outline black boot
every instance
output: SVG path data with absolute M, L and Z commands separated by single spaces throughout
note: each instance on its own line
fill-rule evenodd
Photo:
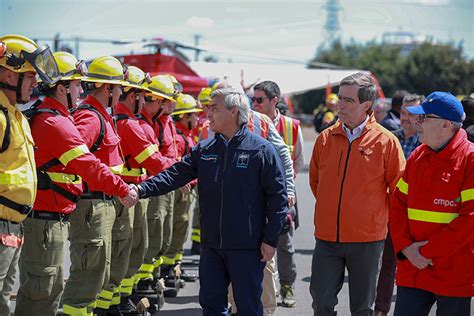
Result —
M 185 284 L 185 281 L 179 278 L 180 277 L 176 275 L 174 268 L 175 266 L 168 265 L 165 265 L 161 266 L 161 278 L 163 278 L 165 282 L 165 286 L 168 288 L 175 288 L 178 293 L 179 289 L 184 288 Z
M 198 277 L 194 274 L 190 274 L 185 271 L 181 263 L 182 262 L 177 262 L 174 268 L 173 268 L 175 272 L 175 275 L 179 275 L 179 278 L 184 281 L 187 282 L 194 282 L 196 281 Z
M 191 249 L 190 251 L 191 255 L 200 255 L 201 249 L 201 243 L 199 242 L 194 241 L 193 240 Z

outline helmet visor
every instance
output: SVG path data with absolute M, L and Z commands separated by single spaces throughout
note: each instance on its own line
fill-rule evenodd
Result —
M 71 77 L 71 79 L 80 79 L 84 76 L 87 75 L 87 71 L 88 71 L 86 63 L 82 60 L 79 60 L 75 65 L 75 69 L 63 74 L 61 74 L 64 80 L 64 77 Z
M 55 84 L 62 77 L 57 66 L 56 62 L 50 49 L 46 46 L 47 47 L 40 47 L 32 53 L 28 53 L 23 50 L 23 54 L 28 62 L 29 62 L 36 71 L 42 82 L 51 85 Z

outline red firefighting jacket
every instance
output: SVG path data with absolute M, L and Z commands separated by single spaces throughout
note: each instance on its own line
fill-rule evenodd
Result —
M 169 158 L 175 159 L 177 160 L 178 155 L 176 141 L 176 130 L 172 119 L 170 115 L 162 115 L 156 119 L 156 129 L 155 131 L 157 135 L 160 146 L 160 152 L 165 156 Z
M 460 129 L 443 150 L 436 152 L 425 145 L 418 146 L 407 161 L 406 169 L 398 184 L 392 198 L 390 212 L 390 231 L 398 261 L 397 276 L 397 285 L 418 288 L 443 296 L 468 297 L 474 294 L 474 174 L 474 144 L 467 140 L 466 132 Z M 404 256 L 401 251 L 414 242 L 429 241 L 426 245 L 420 248 L 420 255 L 432 260 L 433 265 L 421 270 L 416 269 Z
M 39 171 L 39 173 L 47 173 L 40 176 L 44 181 L 50 181 L 75 196 L 80 196 L 83 190 L 82 181 L 95 182 L 102 191 L 110 195 L 118 195 L 123 196 L 127 194 L 129 188 L 123 188 L 115 175 L 111 173 L 108 167 L 100 162 L 94 155 L 90 153 L 74 123 L 73 119 L 63 104 L 51 98 L 45 97 L 38 109 L 50 109 L 56 111 L 59 115 L 52 113 L 38 113 L 31 119 L 32 133 L 35 143 L 35 159 L 37 168 L 42 169 L 41 167 L 52 160 L 57 159 L 59 163 L 54 163 L 52 167 Z M 69 214 L 75 209 L 76 203 L 51 188 L 47 189 L 39 189 L 34 205 L 34 210 L 39 210 Z M 115 186 L 105 185 L 116 181 L 119 185 Z
M 104 120 L 104 134 L 103 139 L 99 147 L 93 154 L 103 163 L 108 166 L 113 174 L 120 175 L 123 168 L 123 161 L 121 156 L 119 144 L 120 140 L 114 129 L 114 124 L 111 117 L 104 108 L 93 96 L 90 95 L 81 103 L 90 105 L 97 110 Z M 101 123 L 98 115 L 93 111 L 86 109 L 79 109 L 73 113 L 73 115 L 76 126 L 88 148 L 91 148 L 100 135 Z M 127 184 L 119 177 L 114 177 L 111 181 L 95 180 L 87 183 L 87 187 L 89 191 L 111 192 L 115 188 L 119 188 L 118 193 L 119 198 L 127 195 L 129 190 Z
M 125 161 L 125 165 L 122 174 L 122 179 L 129 183 L 138 184 L 148 178 L 147 172 L 151 175 L 155 175 L 169 166 L 169 160 L 161 155 L 158 149 L 158 145 L 149 141 L 144 131 L 136 117 L 133 114 L 125 105 L 118 103 L 114 117 L 116 121 L 117 132 L 121 139 L 121 146 Z

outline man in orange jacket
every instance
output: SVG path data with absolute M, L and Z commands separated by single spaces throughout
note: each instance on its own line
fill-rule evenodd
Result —
M 376 123 L 371 107 L 377 96 L 377 89 L 372 77 L 361 73 L 357 73 L 343 79 L 340 84 L 338 107 L 339 121 L 321 133 L 316 140 L 310 164 L 310 185 L 317 202 L 315 208 L 315 230 L 316 244 L 313 256 L 311 283 L 310 287 L 315 315 L 335 315 L 334 308 L 337 303 L 337 295 L 343 285 L 345 269 L 349 271 L 349 289 L 351 300 L 350 309 L 352 314 L 363 315 L 372 315 L 380 258 L 387 232 L 389 201 L 389 193 L 394 189 L 406 163 L 399 143 L 395 136 Z
M 410 156 L 404 173 L 398 184 L 392 200 L 390 211 L 390 229 L 398 264 L 396 279 L 398 288 L 394 315 L 407 316 L 428 315 L 433 304 L 437 303 L 437 315 L 470 316 L 471 298 L 474 294 L 474 166 L 474 144 L 468 141 L 466 133 L 461 127 L 465 115 L 462 105 L 457 98 L 447 92 L 434 92 L 420 105 L 406 108 L 409 112 L 418 116 L 416 127 L 422 144 Z

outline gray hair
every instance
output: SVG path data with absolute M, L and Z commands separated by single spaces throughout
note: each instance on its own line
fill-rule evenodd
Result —
M 425 100 L 425 96 L 424 95 L 410 94 L 408 95 L 406 95 L 403 99 L 402 104 L 415 102 L 419 102 L 421 104 Z
M 462 122 L 455 122 L 451 121 L 451 122 L 453 126 L 453 132 L 456 132 L 462 128 L 463 124 Z
M 218 96 L 223 96 L 223 103 L 226 108 L 230 110 L 232 107 L 237 107 L 239 112 L 238 123 L 240 125 L 247 123 L 249 115 L 250 107 L 249 100 L 246 94 L 243 93 L 231 88 L 221 88 L 223 89 L 218 89 L 211 93 L 211 98 Z
M 346 77 L 340 82 L 340 86 L 349 85 L 357 85 L 359 88 L 358 93 L 359 103 L 363 103 L 367 101 L 373 102 L 377 99 L 378 93 L 376 85 L 372 77 L 366 74 L 359 72 Z

